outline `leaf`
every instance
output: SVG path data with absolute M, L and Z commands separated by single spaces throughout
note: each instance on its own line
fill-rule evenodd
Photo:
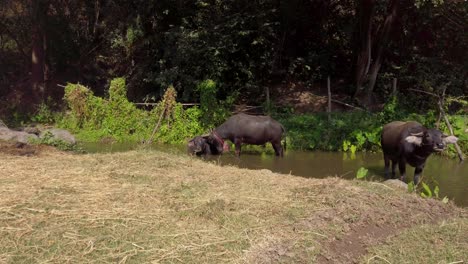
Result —
M 408 192 L 412 193 L 414 191 L 415 187 L 414 183 L 412 180 L 409 184 L 408 182 Z
M 434 193 L 436 198 L 439 198 L 439 192 L 440 190 L 438 185 L 436 186 L 435 186 L 433 191 Z
M 351 145 L 350 150 L 353 155 L 356 151 L 357 149 L 357 147 L 355 145 Z
M 449 202 L 449 199 L 446 195 L 442 200 L 443 203 L 446 204 Z
M 358 169 L 356 176 L 357 179 L 361 179 L 367 176 L 368 172 L 368 169 L 367 169 L 363 167 L 362 167 Z
M 429 186 L 423 182 L 422 183 L 422 188 L 423 186 L 424 193 L 421 193 L 421 196 L 425 197 L 430 197 L 428 198 L 432 197 L 432 192 Z M 427 193 L 427 196 L 426 195 Z
M 348 150 L 350 142 L 349 144 L 349 141 L 345 141 L 347 140 L 343 141 L 343 151 L 347 152 L 346 151 Z

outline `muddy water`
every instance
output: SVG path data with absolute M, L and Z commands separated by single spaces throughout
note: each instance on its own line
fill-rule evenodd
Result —
M 354 155 L 338 152 L 314 152 L 286 151 L 284 158 L 278 158 L 269 153 L 249 153 L 243 152 L 240 159 L 236 158 L 232 152 L 221 156 L 215 156 L 207 157 L 206 160 L 222 165 L 233 165 L 241 168 L 258 169 L 268 169 L 275 172 L 305 177 L 320 178 L 335 176 L 351 179 L 355 177 L 357 170 L 361 167 L 366 167 L 369 171 L 368 178 L 377 181 L 382 181 L 384 173 L 384 163 L 381 153 L 358 153 Z M 457 204 L 466 207 L 468 206 L 468 162 L 460 163 L 454 159 L 449 159 L 436 155 L 430 155 L 423 173 L 424 181 L 429 183 L 432 187 L 438 185 L 440 189 L 439 197 L 447 196 Z M 112 152 L 125 151 L 139 148 L 134 144 L 100 144 L 92 143 L 90 144 L 82 144 L 82 148 L 89 152 Z M 157 145 L 152 145 L 150 148 L 178 154 L 186 155 L 185 146 Z M 407 166 L 407 174 L 411 180 L 414 173 L 414 168 Z

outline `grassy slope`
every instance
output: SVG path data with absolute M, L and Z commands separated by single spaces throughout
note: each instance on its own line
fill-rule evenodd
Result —
M 51 261 L 57 263 L 71 262 L 170 263 L 246 263 L 316 263 L 360 261 L 364 263 L 402 263 L 425 258 L 424 263 L 446 263 L 468 259 L 468 228 L 467 211 L 438 201 L 421 198 L 382 184 L 328 178 L 324 180 L 312 179 L 276 174 L 266 170 L 253 171 L 231 167 L 221 167 L 193 158 L 143 150 L 113 154 L 76 155 L 52 151 L 43 151 L 29 157 L 0 153 L 0 262 L 36 262 Z

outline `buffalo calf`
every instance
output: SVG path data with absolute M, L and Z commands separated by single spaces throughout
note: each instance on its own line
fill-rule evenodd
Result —
M 188 142 L 187 148 L 189 153 L 192 154 L 199 156 L 214 155 L 218 155 L 222 153 L 218 151 L 218 150 L 217 146 L 212 142 L 208 136 L 196 136 Z

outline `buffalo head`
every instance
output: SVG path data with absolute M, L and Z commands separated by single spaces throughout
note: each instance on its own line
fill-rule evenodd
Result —
M 405 138 L 405 141 L 412 144 L 422 147 L 427 147 L 434 151 L 438 152 L 442 151 L 446 148 L 447 144 L 453 144 L 457 142 L 458 138 L 454 136 L 447 136 L 437 129 L 427 129 L 420 131 L 411 131 L 410 135 Z
M 223 143 L 225 144 L 221 144 L 215 139 L 210 135 L 205 135 L 201 136 L 197 136 L 192 139 L 188 142 L 187 147 L 189 154 L 194 154 L 198 156 L 205 155 L 218 155 L 222 154 L 225 149 L 226 146 L 228 146 L 226 142 Z
M 188 142 L 187 149 L 188 147 L 188 152 L 191 154 L 206 154 L 204 153 L 206 150 L 206 145 L 207 141 L 206 138 L 205 138 L 201 136 L 196 136 Z

